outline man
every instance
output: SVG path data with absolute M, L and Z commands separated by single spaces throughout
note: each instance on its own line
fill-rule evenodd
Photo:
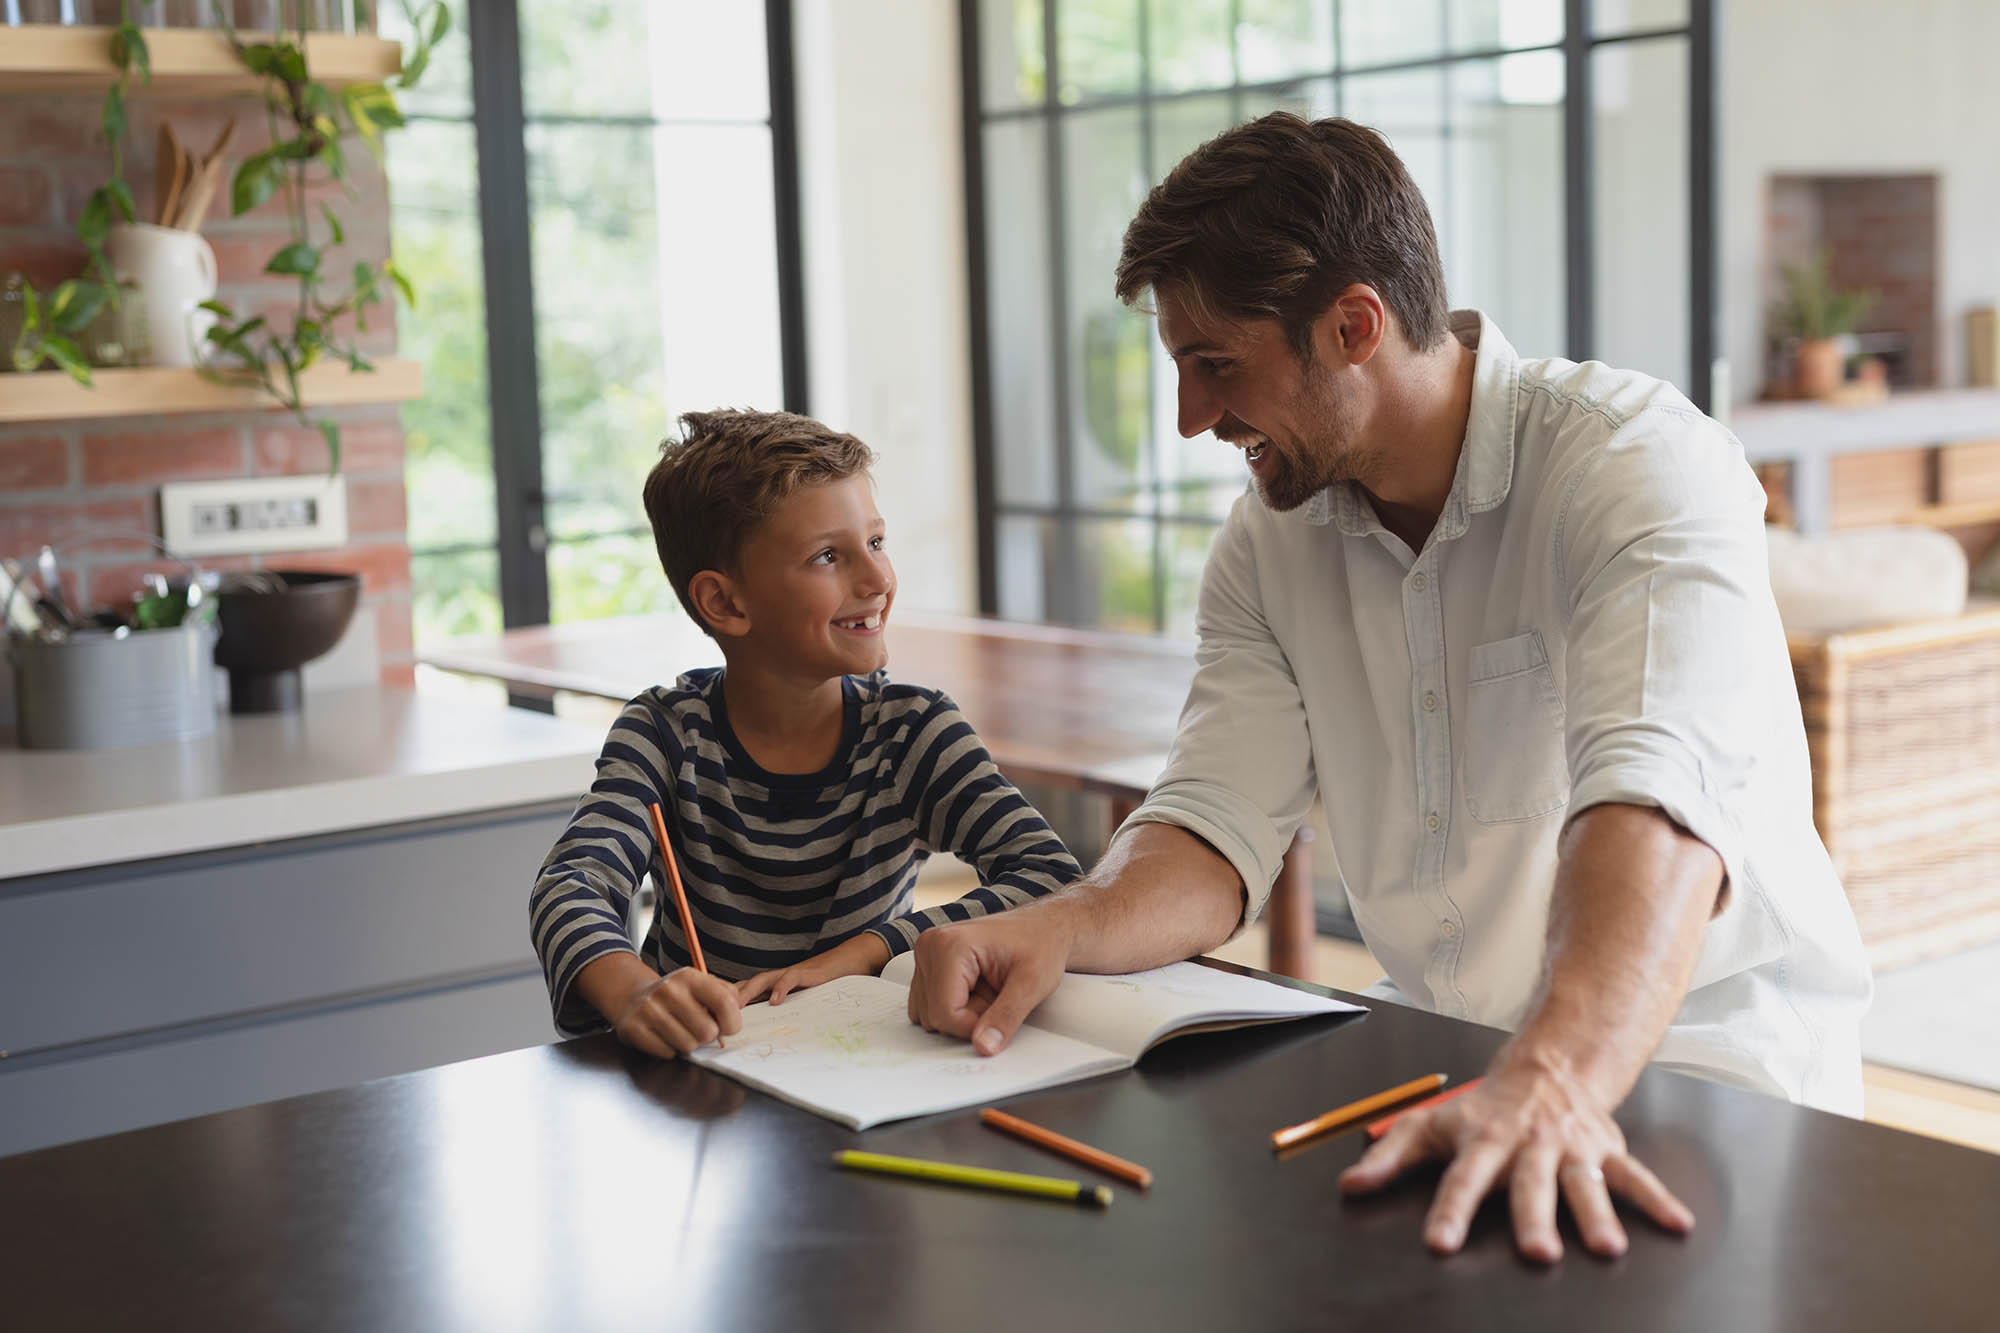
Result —
M 1765 563 L 1762 493 L 1733 438 L 1664 382 L 1597 364 L 1522 359 L 1477 312 L 1448 313 L 1433 229 L 1419 191 L 1379 136 L 1349 122 L 1275 114 L 1227 132 L 1189 155 L 1151 195 L 1126 232 L 1116 289 L 1128 303 L 1150 298 L 1179 376 L 1180 432 L 1212 432 L 1243 449 L 1255 482 L 1214 541 L 1201 592 L 1199 666 L 1166 772 L 1090 876 L 1004 917 L 934 930 L 919 941 L 911 1018 L 993 1053 L 1068 969 L 1116 973 L 1209 950 L 1259 912 L 1288 841 L 1318 792 L 1362 937 L 1387 973 L 1376 994 L 1515 1031 L 1474 1093 L 1402 1120 L 1342 1178 L 1348 1192 L 1374 1191 L 1420 1160 L 1450 1157 L 1424 1228 L 1433 1250 L 1456 1251 L 1483 1196 L 1507 1188 L 1517 1246 L 1533 1260 L 1558 1259 L 1557 1197 L 1569 1206 L 1588 1249 L 1609 1256 L 1626 1247 L 1614 1194 L 1676 1231 L 1693 1216 L 1625 1147 L 1612 1115 L 1648 1061 L 1852 1114 L 1860 1108 L 1857 1024 L 1871 987 L 1851 913 L 1812 824 L 1804 731 Z

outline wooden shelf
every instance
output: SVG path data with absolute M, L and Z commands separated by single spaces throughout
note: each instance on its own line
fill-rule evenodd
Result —
M 2000 388 L 1969 388 L 1942 390 L 1903 390 L 1874 403 L 1847 406 L 1809 401 L 1736 406 L 1726 423 L 1743 444 L 1750 462 L 1819 458 L 1836 454 L 1917 447 L 1968 440 L 2000 439 Z
M 93 371 L 94 387 L 85 388 L 61 370 L 0 374 L 0 422 L 75 420 L 158 414 L 280 410 L 277 404 L 252 384 L 212 382 L 193 369 L 172 367 L 102 368 Z M 300 376 L 308 406 L 322 406 L 405 401 L 419 397 L 423 388 L 420 363 L 400 358 L 377 361 L 373 372 L 353 373 L 342 362 L 323 362 Z
M 0 93 L 93 92 L 112 84 L 117 74 L 110 57 L 111 27 L 28 25 L 0 28 Z M 207 95 L 258 92 L 264 82 L 244 69 L 221 32 L 212 29 L 172 28 L 145 30 L 152 71 L 150 83 L 134 74 L 127 88 L 132 95 Z M 309 33 L 306 42 L 307 63 L 315 80 L 329 85 L 385 81 L 401 72 L 401 45 L 370 35 Z
M 1909 511 L 1899 517 L 1896 522 L 1942 528 L 1966 527 L 2000 522 L 2000 500 L 1976 500 L 1925 505 Z

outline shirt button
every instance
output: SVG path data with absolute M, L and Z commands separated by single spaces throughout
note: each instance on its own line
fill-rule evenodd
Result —
M 1441 822 L 1439 815 L 1435 813 L 1431 813 L 1426 818 L 1426 826 L 1429 831 L 1435 832 L 1440 828 Z
M 1412 585 L 1415 590 L 1421 592 L 1427 587 L 1428 580 L 1426 574 L 1420 572 L 1415 574 L 1412 580 Z
M 1457 924 L 1449 919 L 1441 922 L 1440 931 L 1447 938 L 1455 938 L 1459 931 Z
M 1434 691 L 1426 691 L 1423 697 L 1423 707 L 1427 710 L 1434 710 L 1437 705 L 1437 697 Z

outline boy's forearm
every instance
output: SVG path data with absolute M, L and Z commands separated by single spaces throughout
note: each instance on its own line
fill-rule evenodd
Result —
M 659 979 L 660 975 L 633 953 L 620 950 L 605 954 L 585 965 L 576 975 L 571 989 L 601 1015 L 607 1023 L 613 1023 L 634 991 Z

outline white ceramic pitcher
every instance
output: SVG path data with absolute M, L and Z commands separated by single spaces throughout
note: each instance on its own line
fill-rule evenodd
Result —
M 215 298 L 219 276 L 215 256 L 207 242 L 197 233 L 138 222 L 111 226 L 104 249 L 118 277 L 135 281 L 144 289 L 151 348 L 147 360 L 154 365 L 191 366 L 207 361 L 206 334 L 216 320 L 212 312 L 199 309 L 201 303 Z

